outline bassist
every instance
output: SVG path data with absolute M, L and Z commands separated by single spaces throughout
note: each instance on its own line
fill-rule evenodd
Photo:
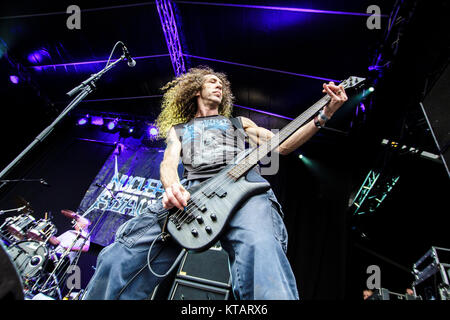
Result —
M 162 274 L 171 268 L 180 251 L 180 246 L 170 239 L 166 241 L 157 240 L 161 230 L 162 217 L 157 213 L 176 208 L 182 210 L 188 205 L 190 197 L 189 189 L 202 181 L 215 175 L 225 167 L 243 147 L 243 143 L 236 143 L 231 116 L 233 100 L 230 84 L 225 75 L 206 67 L 191 68 L 188 73 L 181 75 L 162 88 L 166 91 L 163 97 L 162 111 L 157 120 L 160 136 L 166 138 L 167 145 L 160 168 L 160 178 L 165 190 L 160 206 L 128 221 L 117 230 L 115 242 L 103 249 L 98 258 L 96 271 L 89 284 L 84 299 L 146 299 L 161 280 L 154 272 Z M 220 237 L 221 245 L 228 252 L 233 293 L 236 300 L 290 300 L 299 298 L 295 278 L 286 256 L 287 234 L 282 218 L 281 206 L 270 188 L 267 192 L 255 195 L 245 201 L 230 219 L 224 233 Z M 329 96 L 330 101 L 315 118 L 298 129 L 275 150 L 280 154 L 289 154 L 311 138 L 342 105 L 348 99 L 343 87 L 331 82 L 323 85 L 323 92 Z M 257 125 L 249 118 L 239 117 L 240 125 L 252 146 L 257 146 L 274 137 L 272 132 Z M 181 184 L 177 170 L 181 158 L 184 166 L 186 183 Z M 251 179 L 264 180 L 253 168 L 247 175 L 252 175 Z M 154 244 L 155 256 L 151 258 L 147 255 L 150 244 Z M 150 260 L 153 272 L 147 267 Z

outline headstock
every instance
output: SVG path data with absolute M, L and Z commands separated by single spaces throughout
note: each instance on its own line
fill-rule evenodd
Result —
M 340 85 L 343 85 L 345 89 L 353 88 L 356 89 L 362 86 L 366 79 L 354 76 L 352 76 L 347 79 L 341 82 Z

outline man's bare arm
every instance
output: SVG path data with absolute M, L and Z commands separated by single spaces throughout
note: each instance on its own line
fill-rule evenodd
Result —
M 277 148 L 276 151 L 283 155 L 287 155 L 298 148 L 312 137 L 320 129 L 314 124 L 314 120 L 312 120 L 300 128 Z M 324 84 L 322 92 L 327 93 L 331 98 L 329 105 L 323 110 L 329 119 L 338 110 L 347 99 L 344 88 L 341 86 L 336 86 L 332 81 L 328 84 Z M 241 116 L 244 129 L 253 143 L 259 145 L 267 141 L 273 137 L 274 133 L 262 127 L 257 126 L 254 122 L 247 118 Z M 320 124 L 324 126 L 324 121 L 319 119 Z M 336 95 L 337 91 L 341 94 Z
M 175 183 L 180 182 L 178 174 L 178 168 L 180 157 L 181 147 L 181 143 L 177 137 L 174 128 L 171 128 L 168 135 L 166 139 L 166 148 L 164 153 L 164 157 L 160 165 L 160 175 L 161 181 L 165 189 Z
M 187 205 L 187 201 L 190 196 L 189 194 L 180 183 L 178 172 L 178 167 L 180 159 L 181 147 L 181 143 L 176 135 L 175 129 L 171 127 L 166 142 L 167 146 L 165 151 L 163 160 L 160 165 L 160 178 L 165 190 L 162 201 L 164 208 L 169 209 L 175 206 L 180 209 L 182 209 Z

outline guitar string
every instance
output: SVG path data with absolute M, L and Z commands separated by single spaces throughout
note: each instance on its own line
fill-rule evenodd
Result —
M 295 119 L 286 126 L 286 130 L 281 130 L 285 132 L 291 129 L 291 128 L 288 129 L 289 126 L 297 127 L 297 122 L 301 122 L 300 126 L 309 119 L 313 115 L 319 110 L 312 110 L 315 109 L 319 109 L 323 107 L 328 101 L 325 102 L 321 100 L 329 100 L 329 96 L 324 96 L 317 102 L 301 115 L 296 119 Z M 177 225 L 181 227 L 192 215 L 191 214 L 194 209 L 190 210 L 195 204 L 184 210 L 178 210 L 178 212 L 174 214 L 179 221 Z M 214 189 L 217 190 L 217 186 L 223 183 L 228 182 L 233 180 L 232 176 L 230 179 L 226 179 L 221 183 L 219 178 Z M 238 175 L 239 177 L 244 173 L 250 169 L 250 168 L 245 169 L 240 172 L 238 168 Z M 246 156 L 243 160 L 247 159 L 253 154 L 254 150 Z M 272 139 L 260 147 L 270 145 L 270 142 L 274 139 Z M 206 199 L 207 201 L 208 196 L 205 195 L 200 201 Z M 201 207 L 206 203 L 205 202 L 198 206 Z M 312 115 L 304 116 L 309 113 L 312 113 Z M 234 170 L 237 166 L 230 170 L 230 172 Z M 318 108 L 317 104 L 321 106 Z M 271 150 L 275 147 L 273 147 L 269 150 Z M 291 132 L 288 136 L 292 134 Z M 212 185 L 209 187 L 212 188 Z M 261 148 L 257 148 L 257 150 Z M 255 164 L 251 165 L 254 166 Z
M 327 95 L 323 97 L 297 118 L 288 124 L 285 128 L 287 130 L 283 130 L 278 134 L 287 133 L 285 132 L 293 128 L 287 128 L 292 126 L 296 127 L 298 126 L 297 122 L 301 122 L 300 126 L 305 122 L 329 101 L 330 97 Z M 183 225 L 188 218 L 193 216 L 191 214 L 194 209 L 188 210 L 195 207 L 195 203 L 191 204 L 193 205 L 187 206 L 185 210 L 178 209 L 178 211 L 173 214 L 178 219 L 182 219 L 179 222 L 179 226 Z M 249 158 L 253 153 L 255 151 L 260 149 L 264 146 L 270 145 L 273 139 L 271 139 L 259 148 L 255 149 L 246 156 L 243 160 Z M 233 176 L 221 182 L 219 178 L 214 188 L 216 188 L 213 192 L 218 189 L 217 187 L 223 183 L 228 182 L 233 180 Z M 244 173 L 252 168 L 246 168 L 237 171 L 238 178 Z M 201 198 L 197 201 L 206 200 L 210 197 L 205 195 Z M 206 203 L 204 202 L 197 206 L 200 207 Z M 229 172 L 236 169 L 238 165 L 236 167 L 232 168 Z M 210 189 L 212 189 L 214 185 L 210 185 Z M 276 147 L 272 147 L 269 151 L 274 149 Z M 318 110 L 312 110 L 316 108 Z M 291 132 L 288 136 L 292 134 Z M 251 165 L 254 166 L 255 164 Z M 311 115 L 308 114 L 311 113 Z
M 282 130 L 278 135 L 284 134 L 288 131 L 292 129 L 291 126 L 297 127 L 300 121 L 300 126 L 310 118 L 328 102 L 330 98 L 327 94 L 309 108 L 302 114 L 297 118 L 290 122 L 285 128 L 287 130 Z M 178 225 L 181 226 L 184 224 L 189 217 L 192 217 L 191 213 L 195 210 L 196 205 L 191 200 L 192 205 L 187 205 L 185 210 L 178 209 L 177 212 L 173 214 L 179 220 Z M 223 184 L 234 180 L 233 177 L 228 177 L 227 173 L 224 174 L 227 178 L 222 182 L 218 178 L 215 185 L 213 184 L 207 187 L 211 189 L 215 188 L 213 192 L 218 190 L 219 186 Z M 252 156 L 253 152 L 263 148 L 263 147 L 270 146 L 273 138 L 264 144 L 250 152 L 247 156 L 242 159 L 242 161 Z M 243 169 L 237 169 L 237 174 L 238 178 L 253 167 L 256 163 L 247 169 L 245 165 Z M 200 201 L 210 199 L 206 194 L 197 200 Z M 266 154 L 275 148 L 273 145 L 268 151 L 262 153 Z M 230 172 L 236 169 L 240 165 L 237 165 L 228 172 Z M 202 206 L 207 202 L 203 202 L 203 203 L 196 206 L 198 207 Z M 289 136 L 293 133 L 289 133 L 288 136 Z M 200 188 L 197 193 L 201 191 Z M 236 186 L 240 187 L 239 185 Z
M 304 112 L 297 118 L 290 122 L 285 128 L 286 130 L 282 130 L 279 134 L 280 135 L 285 133 L 289 130 L 287 128 L 291 126 L 295 123 L 295 127 L 298 127 L 296 122 L 301 122 L 300 126 L 310 118 L 318 111 L 328 103 L 331 99 L 330 95 L 325 95 L 309 108 Z M 190 216 L 191 217 L 193 216 L 191 214 L 195 207 L 202 207 L 205 203 L 204 201 L 201 205 L 197 205 L 191 201 L 192 205 L 188 205 L 185 209 L 181 210 L 179 209 L 172 215 L 179 219 L 183 219 L 179 223 L 180 228 Z M 238 178 L 253 167 L 257 163 L 254 163 L 251 167 L 242 169 L 242 168 L 236 170 L 238 170 L 237 174 Z M 273 140 L 273 138 L 260 147 L 256 149 L 249 153 L 243 160 L 248 159 L 253 153 L 256 150 L 262 149 L 262 146 L 266 146 L 270 144 Z M 221 183 L 219 183 L 219 178 L 214 190 L 218 190 L 217 185 L 234 180 L 232 176 L 228 179 L 226 179 Z M 344 89 L 348 88 L 347 83 L 351 78 L 342 82 Z M 203 200 L 207 201 L 209 197 L 206 194 L 203 199 L 199 198 L 199 201 Z M 266 154 L 276 148 L 272 146 L 265 154 Z M 230 172 L 236 169 L 239 166 L 237 165 L 228 172 Z M 289 136 L 299 128 L 297 128 L 291 133 L 287 135 Z M 212 186 L 208 186 L 211 190 Z M 199 189 L 196 193 L 200 192 Z M 350 85 L 355 86 L 356 84 Z M 285 137 L 284 139 L 289 138 Z

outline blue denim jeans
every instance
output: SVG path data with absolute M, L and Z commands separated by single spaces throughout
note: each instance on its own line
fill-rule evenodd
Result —
M 220 240 L 222 246 L 229 256 L 229 267 L 234 298 L 238 300 L 290 300 L 299 298 L 294 275 L 286 256 L 287 244 L 287 233 L 282 218 L 283 214 L 280 206 L 273 192 L 269 191 L 252 197 L 243 204 L 230 220 L 228 226 Z M 101 251 L 98 257 L 96 270 L 86 289 L 85 299 L 104 300 L 119 299 L 138 300 L 148 298 L 161 279 L 152 274 L 147 265 L 147 255 L 150 245 L 161 232 L 159 221 L 164 218 L 157 212 L 164 212 L 160 203 L 145 213 L 129 220 L 117 229 L 115 241 Z M 152 270 L 158 274 L 165 274 L 174 262 L 182 248 L 172 240 L 164 241 L 158 239 L 154 244 L 150 259 L 157 253 L 156 257 L 151 263 Z M 188 188 L 198 183 L 198 181 L 190 181 Z

